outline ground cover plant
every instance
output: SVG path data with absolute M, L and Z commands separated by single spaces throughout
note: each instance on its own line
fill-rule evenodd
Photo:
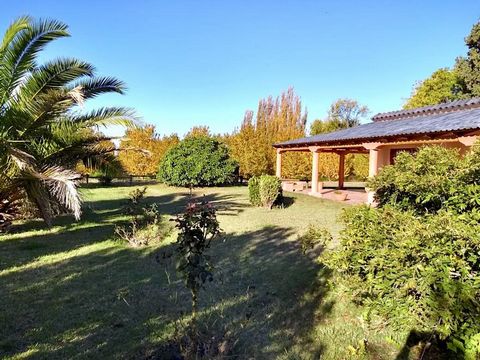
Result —
M 81 221 L 73 223 L 66 217 L 57 218 L 50 229 L 37 220 L 13 225 L 9 234 L 0 236 L 0 357 L 8 359 L 35 358 L 61 359 L 70 358 L 166 358 L 179 355 L 174 345 L 191 320 L 191 298 L 175 268 L 174 243 L 176 237 L 173 233 L 163 242 L 141 247 L 131 247 L 115 238 L 114 227 L 129 220 L 123 209 L 133 187 L 116 187 L 100 188 L 90 185 L 81 190 L 85 200 L 85 212 Z M 368 325 L 360 316 L 362 310 L 355 307 L 342 290 L 326 285 L 332 275 L 311 256 L 304 256 L 296 239 L 312 222 L 337 236 L 340 229 L 336 219 L 344 205 L 299 194 L 292 195 L 290 207 L 270 210 L 249 205 L 247 187 L 200 188 L 192 193 L 197 200 L 205 198 L 217 208 L 217 217 L 224 233 L 221 240 L 212 241 L 209 251 L 216 281 L 206 283 L 206 290 L 199 298 L 197 323 L 203 334 L 208 337 L 208 344 L 216 349 L 219 358 L 268 358 L 291 359 L 321 357 L 325 359 L 391 359 L 401 353 L 408 334 L 394 331 L 379 324 Z M 156 203 L 162 215 L 171 216 L 182 212 L 191 198 L 186 190 L 150 184 L 145 197 L 145 205 Z

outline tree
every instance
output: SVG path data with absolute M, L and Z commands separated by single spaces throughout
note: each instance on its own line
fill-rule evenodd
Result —
M 208 126 L 193 126 L 185 136 L 184 138 L 195 137 L 202 136 L 207 137 L 211 137 L 212 135 Z
M 455 69 L 465 88 L 464 90 L 468 97 L 475 97 L 480 96 L 480 22 L 477 22 L 472 28 L 471 32 L 465 39 L 465 43 L 468 49 L 467 57 L 458 57 L 456 60 Z
M 301 101 L 292 87 L 275 99 L 271 97 L 260 100 L 255 118 L 252 110 L 246 111 L 241 127 L 226 139 L 234 159 L 239 163 L 241 176 L 249 177 L 264 174 L 273 174 L 274 170 L 276 154 L 272 144 L 305 136 L 305 129 L 307 114 L 302 107 Z M 310 154 L 303 153 L 285 154 L 282 168 L 284 177 L 307 177 L 311 166 Z
M 409 99 L 408 98 L 403 108 L 407 109 L 437 104 L 461 99 L 465 99 L 480 96 L 480 22 L 477 22 L 473 27 L 470 33 L 465 39 L 465 43 L 468 49 L 467 57 L 457 57 L 454 68 L 453 69 L 445 68 L 438 69 L 428 78 L 416 84 Z
M 212 186 L 226 184 L 232 182 L 237 168 L 237 163 L 230 158 L 227 147 L 215 139 L 203 136 L 197 137 L 189 137 L 183 140 L 176 146 L 170 149 L 166 154 L 160 164 L 158 174 L 159 180 L 169 185 L 187 187 L 191 188 L 197 186 Z
M 360 125 L 362 119 L 368 115 L 369 111 L 368 107 L 360 105 L 358 101 L 351 99 L 346 98 L 342 99 L 338 99 L 332 103 L 328 112 L 327 119 L 334 122 L 338 123 L 340 125 L 339 128 L 348 128 Z
M 152 125 L 146 125 L 148 126 L 128 129 L 120 144 L 119 160 L 127 173 L 134 175 L 153 175 L 157 173 L 159 163 L 168 150 L 179 143 L 179 137 L 175 134 L 161 138 L 155 133 L 155 127 Z
M 342 129 L 342 125 L 339 121 L 330 119 L 323 120 L 319 119 L 315 119 L 312 123 L 310 127 L 310 135 L 312 136 L 331 132 Z
M 96 130 L 100 126 L 112 124 L 132 124 L 135 120 L 131 110 L 119 107 L 106 107 L 82 113 L 80 106 L 86 101 L 104 93 L 124 93 L 124 83 L 112 77 L 96 77 L 94 65 L 74 58 L 58 58 L 39 65 L 38 56 L 46 45 L 56 39 L 69 36 L 67 25 L 57 21 L 34 21 L 28 17 L 21 17 L 13 22 L 6 31 L 0 46 L 0 196 L 4 202 L 20 194 L 37 207 L 44 220 L 49 224 L 57 208 L 69 210 L 78 219 L 81 213 L 81 201 L 75 184 L 80 175 L 73 170 L 80 160 L 94 166 L 111 159 L 113 149 L 99 145 L 109 139 Z
M 451 70 L 447 68 L 441 68 L 433 73 L 430 77 L 416 84 L 409 99 L 408 98 L 403 108 L 410 109 L 425 106 L 438 104 L 460 99 L 465 96 L 461 78 L 457 70 L 455 69 Z

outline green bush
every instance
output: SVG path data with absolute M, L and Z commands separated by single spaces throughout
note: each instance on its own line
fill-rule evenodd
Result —
M 248 183 L 249 193 L 249 199 L 251 204 L 255 206 L 261 206 L 266 207 L 270 209 L 275 205 L 281 203 L 282 197 L 282 186 L 281 181 L 278 177 L 270 175 L 262 175 L 258 177 L 255 176 L 251 178 Z
M 236 162 L 230 158 L 227 147 L 216 139 L 204 136 L 186 138 L 177 145 L 169 150 L 165 155 L 159 166 L 158 179 L 163 182 L 169 185 L 186 187 L 223 185 L 230 183 L 234 180 L 235 173 L 238 166 Z
M 254 176 L 249 179 L 248 183 L 249 197 L 250 203 L 255 206 L 261 206 L 260 191 L 260 187 L 259 189 L 260 183 L 260 177 Z
M 259 182 L 259 190 L 260 198 L 262 206 L 266 207 L 270 209 L 274 206 L 273 205 L 280 202 L 282 197 L 282 186 L 281 181 L 278 177 L 270 175 L 261 175 Z
M 300 244 L 302 253 L 305 254 L 310 250 L 314 249 L 317 245 L 324 246 L 328 243 L 332 241 L 332 237 L 330 233 L 325 228 L 321 228 L 314 225 L 310 224 L 307 229 L 305 233 L 298 237 L 298 240 Z
M 339 248 L 322 255 L 324 262 L 339 273 L 345 280 L 352 295 L 370 311 L 382 315 L 394 324 L 405 330 L 414 329 L 435 334 L 442 341 L 447 342 L 450 349 L 472 359 L 480 355 L 480 234 L 480 186 L 479 179 L 480 159 L 478 147 L 470 154 L 463 158 L 455 151 L 437 147 L 425 147 L 415 155 L 403 153 L 398 156 L 396 164 L 385 168 L 369 183 L 377 192 L 378 208 L 363 206 L 346 209 L 342 217 L 345 227 L 341 234 Z
M 459 212 L 470 211 L 480 206 L 480 190 L 478 186 L 480 178 L 480 152 L 478 148 L 465 157 L 461 157 L 457 150 L 437 146 L 421 148 L 417 154 L 401 153 L 397 156 L 395 165 L 387 166 L 374 178 L 370 181 L 368 186 L 376 192 L 376 200 L 380 207 L 389 204 L 403 210 L 412 210 L 419 214 L 428 213 L 433 213 L 446 208 Z
M 480 281 L 480 241 L 479 222 L 466 215 L 459 215 L 442 210 L 435 214 L 420 216 L 411 211 L 402 211 L 389 206 L 379 209 L 362 206 L 344 210 L 342 218 L 346 226 L 341 236 L 341 244 L 339 249 L 324 256 L 324 262 L 343 276 L 356 300 L 363 304 L 370 310 L 383 316 L 401 329 L 413 329 L 438 334 L 440 339 L 468 344 L 480 331 L 480 293 L 478 285 Z

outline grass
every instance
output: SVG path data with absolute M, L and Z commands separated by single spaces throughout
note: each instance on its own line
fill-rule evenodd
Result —
M 0 358 L 14 359 L 117 358 L 135 358 L 164 359 L 173 354 L 171 339 L 189 320 L 190 296 L 175 274 L 173 256 L 173 234 L 162 243 L 134 249 L 115 239 L 112 234 L 115 224 L 125 220 L 120 209 L 132 187 L 92 188 L 82 189 L 86 201 L 84 215 L 81 222 L 72 222 L 70 217 L 60 217 L 50 230 L 37 220 L 16 225 L 11 233 L 0 237 Z M 243 187 L 196 189 L 195 196 L 204 195 L 219 208 L 219 221 L 225 233 L 224 237 L 214 242 L 210 251 L 215 268 L 214 279 L 201 294 L 199 321 L 205 332 L 211 335 L 211 342 L 225 349 L 231 358 L 332 359 L 392 359 L 399 353 L 406 336 L 392 331 L 380 324 L 367 324 L 362 320 L 361 313 L 343 294 L 341 289 L 328 286 L 331 274 L 315 261 L 315 255 L 303 256 L 295 239 L 312 223 L 328 228 L 335 236 L 341 230 L 336 218 L 344 205 L 299 194 L 289 196 L 286 208 L 270 210 L 248 206 L 247 189 Z M 150 184 L 147 191 L 148 201 L 158 203 L 161 212 L 167 215 L 179 213 L 187 202 L 188 194 L 185 190 Z

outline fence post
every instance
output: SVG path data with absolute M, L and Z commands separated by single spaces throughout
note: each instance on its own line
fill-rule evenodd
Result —
M 85 175 L 86 183 L 87 185 L 89 182 L 89 174 L 87 174 Z
M 130 175 L 130 177 L 129 182 L 131 186 L 133 183 L 133 175 Z

